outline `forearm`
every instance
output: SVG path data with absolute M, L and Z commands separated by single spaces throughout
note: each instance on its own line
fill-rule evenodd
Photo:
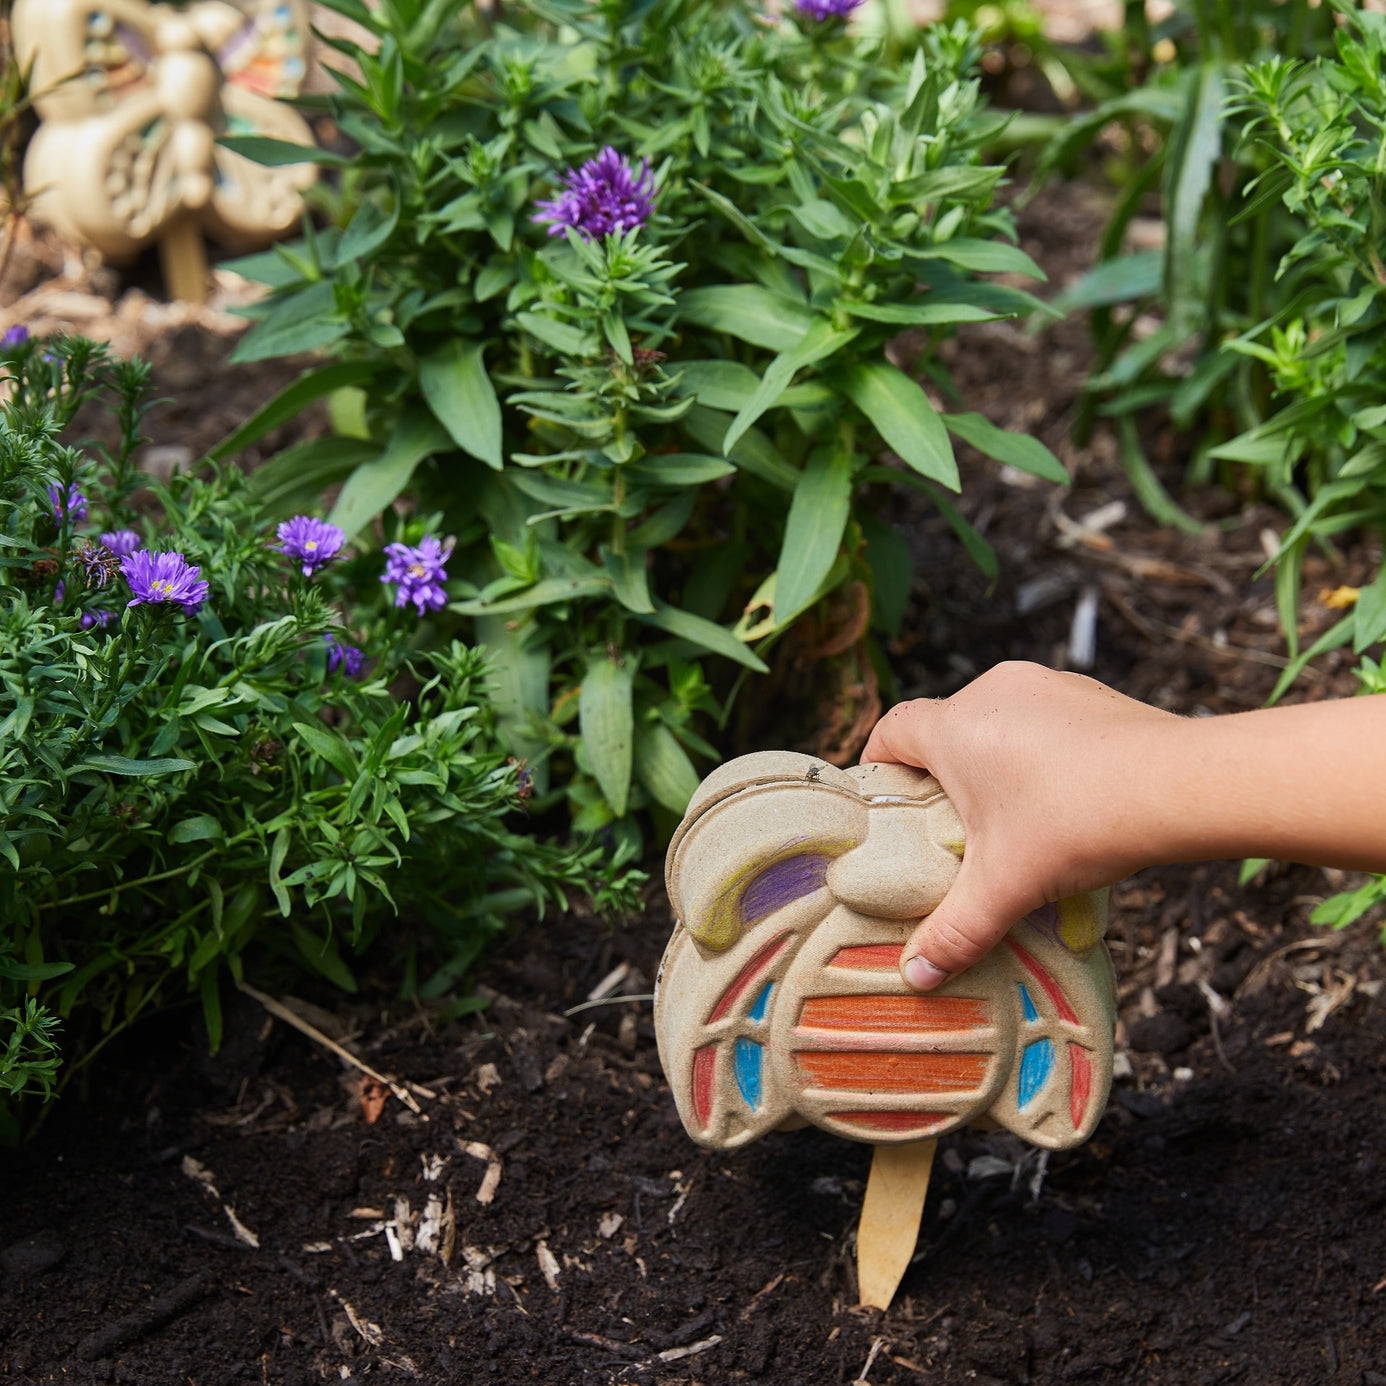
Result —
M 1151 861 L 1203 860 L 1228 857 L 1262 857 L 1386 873 L 1386 697 L 1361 697 L 1342 701 L 1307 704 L 1204 719 L 1178 719 L 1147 728 L 1141 764 L 1131 764 L 1132 790 L 1150 832 Z

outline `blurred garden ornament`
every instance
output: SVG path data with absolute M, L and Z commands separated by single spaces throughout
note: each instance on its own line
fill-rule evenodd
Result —
M 41 121 L 25 160 L 25 179 L 35 217 L 118 262 L 158 242 L 167 290 L 176 298 L 202 301 L 208 284 L 204 232 L 236 250 L 252 249 L 292 230 L 302 214 L 301 192 L 316 176 L 313 164 L 264 167 L 215 142 L 220 134 L 257 135 L 311 147 L 313 134 L 302 118 L 278 98 L 294 96 L 303 82 L 310 29 L 306 0 L 201 0 L 185 7 L 134 0 L 17 0 L 12 20 L 19 61 L 31 69 L 30 86 Z
M 965 1124 L 999 1125 L 1048 1150 L 1086 1140 L 1102 1115 L 1111 1079 L 1115 1012 L 1113 971 L 1105 945 L 1106 893 L 1078 896 L 1031 913 L 980 963 L 926 996 L 909 990 L 898 973 L 902 950 L 917 922 L 939 904 L 957 872 L 964 845 L 962 822 L 935 779 L 911 767 L 877 763 L 842 771 L 801 753 L 767 752 L 737 758 L 708 776 L 694 796 L 669 848 L 665 876 L 677 924 L 656 984 L 655 1022 L 660 1054 L 684 1126 L 695 1141 L 714 1149 L 735 1149 L 774 1129 L 811 1125 L 876 1146 L 857 1238 L 861 1303 L 887 1307 L 914 1250 L 936 1138 Z

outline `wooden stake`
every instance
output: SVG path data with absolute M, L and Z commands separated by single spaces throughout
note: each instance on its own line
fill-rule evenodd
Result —
M 860 1218 L 857 1245 L 859 1297 L 861 1305 L 887 1309 L 914 1252 L 937 1142 L 931 1139 L 926 1141 L 876 1145 Z
M 161 267 L 166 291 L 172 298 L 193 303 L 205 303 L 207 295 L 209 272 L 205 245 L 200 228 L 190 217 L 180 216 L 169 222 L 159 242 Z

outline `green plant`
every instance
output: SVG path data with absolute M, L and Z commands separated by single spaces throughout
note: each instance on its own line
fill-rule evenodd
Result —
M 436 971 L 409 986 L 434 997 L 448 993 L 508 913 L 563 902 L 567 889 L 593 893 L 600 908 L 629 907 L 639 878 L 608 846 L 562 847 L 513 830 L 507 820 L 524 809 L 527 773 L 495 744 L 480 653 L 452 642 L 421 652 L 415 615 L 385 604 L 375 555 L 324 562 L 326 527 L 306 519 L 272 534 L 239 472 L 223 467 L 147 489 L 134 463 L 148 369 L 139 362 L 115 363 L 89 341 L 17 339 L 0 346 L 10 394 L 0 411 L 0 1009 L 0 1094 L 51 1093 L 57 1073 L 56 1023 L 70 1031 L 64 1082 L 113 1034 L 183 989 L 200 998 L 212 1045 L 220 1038 L 222 981 L 278 960 L 356 987 L 342 944 L 363 951 L 396 913 L 430 931 Z M 59 442 L 82 404 L 113 399 L 121 441 L 87 453 Z M 397 536 L 418 545 L 421 522 Z
M 1264 419 L 1270 394 L 1266 372 L 1254 358 L 1221 351 L 1222 344 L 1271 320 L 1293 301 L 1313 269 L 1301 265 L 1276 278 L 1270 271 L 1298 236 L 1293 219 L 1274 197 L 1246 198 L 1247 188 L 1267 169 L 1264 151 L 1241 140 L 1229 101 L 1247 65 L 1274 55 L 1300 58 L 1331 50 L 1334 25 L 1331 8 L 1301 1 L 1253 0 L 1217 5 L 1185 0 L 1156 25 L 1147 23 L 1143 6 L 1127 5 L 1125 36 L 1134 80 L 1130 87 L 1075 118 L 1047 149 L 1038 176 L 1069 165 L 1099 140 L 1120 150 L 1108 166 L 1118 194 L 1092 270 L 1055 300 L 1056 308 L 1090 311 L 1096 353 L 1079 432 L 1089 428 L 1096 413 L 1116 417 L 1123 461 L 1142 502 L 1156 519 L 1193 531 L 1198 527 L 1175 503 L 1146 461 L 1134 419 L 1139 410 L 1163 407 L 1176 427 L 1198 431 L 1190 480 L 1210 481 L 1222 460 L 1224 482 L 1235 486 L 1240 479 L 1232 462 L 1215 447 Z M 1128 247 L 1128 234 L 1157 197 L 1164 238 L 1159 248 Z
M 329 0 L 378 39 L 378 51 L 337 43 L 358 69 L 324 105 L 360 153 L 337 160 L 337 188 L 319 193 L 334 225 L 238 266 L 275 289 L 237 353 L 244 360 L 325 347 L 342 359 L 308 373 L 218 451 L 223 456 L 313 396 L 336 390 L 336 416 L 358 441 L 312 445 L 270 462 L 254 484 L 281 507 L 344 479 L 333 520 L 359 535 L 402 496 L 443 509 L 457 538 L 451 609 L 496 656 L 504 730 L 515 752 L 538 762 L 557 757 L 578 825 L 633 834 L 636 809 L 676 817 L 699 779 L 689 754 L 712 759 L 710 723 L 724 724 L 735 692 L 793 626 L 833 594 L 868 593 L 877 628 L 897 626 L 909 588 L 909 552 L 892 526 L 873 517 L 871 488 L 906 483 L 931 495 L 984 566 L 995 559 L 946 497 L 960 486 L 949 433 L 1052 481 L 1066 478 L 1049 451 L 968 413 L 941 415 L 885 348 L 909 328 L 921 370 L 949 390 L 932 346 L 958 325 L 1035 309 L 1035 299 L 978 273 L 1039 273 L 1013 244 L 1010 215 L 991 206 L 1002 169 L 981 165 L 977 150 L 994 126 L 980 111 L 970 28 L 935 25 L 898 63 L 880 42 L 849 39 L 839 21 L 691 0 L 529 0 L 498 13 L 402 0 L 368 9 L 357 0 Z M 601 224 L 543 213 L 562 198 L 566 168 L 572 180 L 626 179 L 633 213 Z M 262 161 L 299 160 L 304 152 L 261 140 L 229 141 Z M 846 656 L 862 679 L 884 664 L 856 630 Z M 877 465 L 884 442 L 906 465 Z

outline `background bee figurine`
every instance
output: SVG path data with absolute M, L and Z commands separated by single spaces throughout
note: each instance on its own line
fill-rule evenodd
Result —
M 1111 1081 L 1115 980 L 1105 944 L 1106 893 L 1075 897 L 1027 916 L 982 962 L 926 996 L 911 991 L 899 976 L 900 952 L 919 920 L 939 904 L 956 874 L 964 847 L 962 823 L 936 780 L 910 767 L 877 763 L 843 771 L 796 753 L 771 752 L 742 757 L 716 770 L 697 791 L 669 848 L 665 878 L 677 923 L 656 986 L 655 1023 L 661 1058 L 685 1127 L 694 1140 L 713 1149 L 740 1146 L 773 1129 L 809 1124 L 878 1146 L 858 1241 L 863 1303 L 887 1304 L 914 1247 L 935 1137 L 966 1123 L 998 1123 L 1037 1145 L 1058 1149 L 1086 1140 L 1102 1115 Z M 869 1260 L 886 1250 L 887 1272 Z
M 31 67 L 30 86 L 42 122 L 26 155 L 25 178 L 35 216 L 68 237 L 92 244 L 113 260 L 127 259 L 155 241 L 162 247 L 166 285 L 176 297 L 200 300 L 206 292 L 205 232 L 235 250 L 249 249 L 293 229 L 302 214 L 301 192 L 316 176 L 312 163 L 266 168 L 215 143 L 220 134 L 256 134 L 311 147 L 311 129 L 281 98 L 296 94 L 306 74 L 310 30 L 305 0 L 203 0 L 182 8 L 138 0 L 18 0 L 11 19 L 20 63 Z

